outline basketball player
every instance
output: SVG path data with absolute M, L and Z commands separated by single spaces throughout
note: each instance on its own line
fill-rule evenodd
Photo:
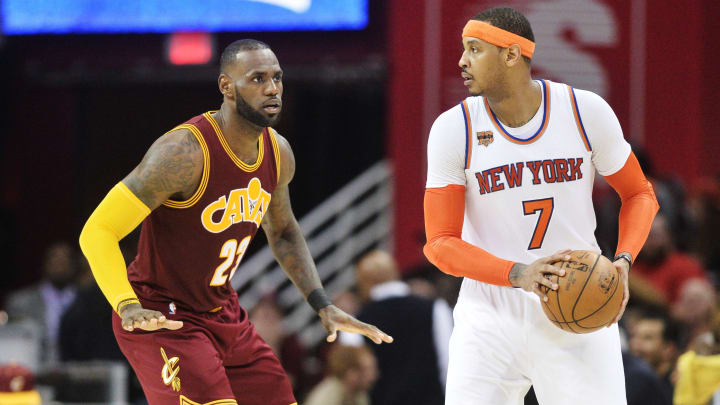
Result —
M 428 175 L 424 202 L 427 240 L 424 251 L 429 260 L 446 273 L 465 277 L 454 312 L 455 326 L 451 339 L 445 404 L 520 404 L 532 384 L 541 404 L 626 404 L 618 325 L 628 299 L 627 278 L 629 268 L 646 238 L 658 206 L 652 188 L 646 180 L 611 108 L 603 99 L 593 93 L 546 80 L 532 80 L 530 73 L 535 41 L 527 18 L 511 8 L 494 8 L 481 13 L 468 22 L 462 33 L 461 73 L 472 97 L 440 115 L 432 126 L 428 143 Z M 604 177 L 623 199 L 619 220 L 619 241 L 614 263 L 625 286 L 623 306 L 610 326 L 590 334 L 573 334 L 554 327 L 542 312 L 540 300 L 547 300 L 540 287 L 559 288 L 544 276 L 565 274 L 551 263 L 569 259 L 569 248 L 600 251 L 594 237 L 595 220 L 591 197 L 595 171 Z
M 110 191 L 87 221 L 79 240 L 96 280 L 113 308 L 113 328 L 120 347 L 135 371 L 151 405 L 223 404 L 286 405 L 296 403 L 287 377 L 269 346 L 257 335 L 229 282 L 259 226 L 263 226 L 273 253 L 284 270 L 318 314 L 329 334 L 327 341 L 335 341 L 338 330 L 364 334 L 376 343 L 393 341 L 373 325 L 363 324 L 334 306 L 326 296 L 290 204 L 288 185 L 295 172 L 294 155 L 287 141 L 270 127 L 278 121 L 282 106 L 283 74 L 277 59 L 268 45 L 252 39 L 232 42 L 222 53 L 218 85 L 224 99 L 220 109 L 196 116 L 157 139 L 138 166 Z M 143 222 L 137 256 L 126 270 L 117 242 Z

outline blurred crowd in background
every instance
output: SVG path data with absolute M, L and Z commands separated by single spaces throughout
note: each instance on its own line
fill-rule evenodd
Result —
M 720 282 L 720 240 L 714 236 L 720 222 L 720 177 L 699 179 L 693 184 L 684 184 L 672 178 L 658 178 L 642 150 L 635 149 L 654 188 L 661 207 L 646 243 L 630 272 L 630 303 L 621 324 L 628 404 L 707 404 L 720 386 L 720 309 L 717 290 Z M 290 377 L 297 397 L 305 404 L 348 405 L 442 404 L 447 360 L 447 344 L 452 328 L 451 309 L 455 302 L 461 280 L 444 274 L 429 264 L 411 269 L 399 269 L 391 253 L 373 249 L 359 257 L 354 267 L 355 286 L 334 297 L 335 304 L 360 319 L 371 322 L 395 337 L 395 344 L 378 346 L 357 336 L 341 334 L 339 341 L 305 348 L 296 335 L 287 332 L 283 319 L 285 315 L 271 292 L 248 309 L 252 323 L 280 359 Z M 111 310 L 95 283 L 88 266 L 74 241 L 58 241 L 45 248 L 42 279 L 10 294 L 0 308 L 0 332 L 14 325 L 33 325 L 39 333 L 39 365 L 27 365 L 36 370 L 36 385 L 50 387 L 56 399 L 81 402 L 68 388 L 62 365 L 98 361 L 125 362 L 111 332 Z M 597 234 L 599 244 L 607 256 L 613 256 L 616 241 L 619 198 L 601 179 L 597 181 L 594 197 L 598 221 Z M 143 395 L 131 370 L 127 367 L 127 397 L 133 403 L 144 404 Z M 131 261 L 135 252 L 126 248 L 126 260 Z M 12 357 L 13 353 L 0 353 L 4 361 Z M 535 403 L 531 392 L 525 403 Z
M 235 26 L 206 35 L 210 62 L 178 66 L 169 59 L 174 30 L 163 33 L 7 35 L 0 24 L 0 98 L 7 101 L 0 114 L 0 249 L 4 274 L 0 286 L 0 405 L 10 402 L 7 392 L 29 404 L 44 402 L 145 404 L 143 393 L 111 334 L 111 310 L 78 249 L 75 235 L 107 190 L 134 167 L 155 138 L 178 123 L 220 104 L 216 86 L 219 50 L 243 36 L 261 39 L 273 47 L 285 72 L 284 117 L 276 129 L 292 143 L 298 165 L 291 189 L 294 210 L 299 219 L 377 162 L 386 161 L 394 179 L 390 208 L 379 210 L 393 218 L 390 252 L 376 251 L 377 245 L 337 260 L 351 261 L 355 285 L 331 297 L 341 309 L 376 324 L 395 337 L 395 344 L 378 346 L 342 333 L 337 342 L 310 346 L 288 326 L 288 310 L 275 290 L 246 306 L 259 333 L 272 346 L 291 378 L 300 404 L 355 405 L 442 404 L 447 342 L 452 326 L 451 313 L 461 281 L 421 262 L 424 239 L 422 206 L 426 137 L 434 118 L 467 95 L 458 71 L 460 30 L 470 16 L 499 3 L 493 0 L 369 0 L 366 26 L 357 29 L 257 32 L 256 28 Z M 720 404 L 720 324 L 718 304 L 720 281 L 720 178 L 715 108 L 720 79 L 717 73 L 720 1 L 704 0 L 651 2 L 647 0 L 508 0 L 528 16 L 536 35 L 539 56 L 533 60 L 534 75 L 597 92 L 613 107 L 654 189 L 661 207 L 646 244 L 630 273 L 631 301 L 621 323 L 628 404 Z M 598 175 L 594 192 L 598 244 L 606 256 L 614 257 L 620 200 Z M 12 1 L 27 8 L 26 20 L 34 25 L 43 15 L 36 7 L 57 2 Z M 134 258 L 136 239 L 133 235 L 120 242 L 127 262 Z M 92 1 L 100 8 L 139 10 L 124 3 Z M 264 238 L 260 234 L 243 262 L 249 263 Z M 164 18 L 188 5 L 188 1 L 161 12 Z M 223 3 L 243 9 L 262 1 Z M 276 19 L 263 16 L 254 22 L 264 26 Z M 128 18 L 115 16 L 102 22 L 129 22 Z M 152 2 L 129 2 L 154 9 Z M 332 7 L 353 2 L 326 1 Z M 533 404 L 532 391 L 525 402 Z

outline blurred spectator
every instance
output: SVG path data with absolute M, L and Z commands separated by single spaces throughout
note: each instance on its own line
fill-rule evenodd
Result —
M 662 383 L 661 391 L 668 404 L 672 402 L 673 392 L 673 385 L 671 378 L 678 357 L 680 353 L 680 327 L 663 312 L 647 312 L 639 317 L 631 328 L 629 346 L 632 354 L 644 360 L 652 369 L 660 379 Z
M 625 378 L 627 405 L 672 405 L 672 398 L 667 396 L 662 383 L 660 379 L 655 372 L 646 362 L 626 351 L 623 351 L 622 356 Z
M 624 316 L 621 322 L 619 330 L 621 343 L 622 357 L 625 380 L 627 405 L 646 405 L 650 404 L 659 405 L 672 405 L 672 400 L 663 389 L 663 384 L 660 378 L 647 362 L 630 352 L 630 347 L 627 330 L 626 326 L 634 327 L 638 320 L 645 316 L 645 312 L 635 308 L 629 308 L 628 315 L 632 315 L 632 320 Z
M 368 392 L 378 378 L 377 362 L 371 351 L 366 346 L 345 346 L 337 344 L 330 349 L 328 360 L 329 375 L 314 388 L 303 403 L 305 405 L 370 405 Z
M 674 399 L 676 405 L 683 405 L 706 404 L 712 395 L 714 405 L 720 404 L 720 312 L 716 309 L 711 331 L 703 334 L 692 343 L 691 350 L 684 354 L 678 359 L 677 374 L 677 381 Z
M 665 215 L 659 214 L 655 218 L 646 242 L 632 268 L 629 279 L 631 296 L 636 302 L 662 307 L 675 303 L 684 284 L 690 280 L 696 278 L 707 279 L 707 274 L 699 261 L 684 253 L 677 251 L 674 246 L 667 221 Z
M 306 383 L 307 379 L 304 369 L 304 349 L 297 336 L 286 331 L 283 322 L 283 313 L 277 304 L 273 295 L 266 295 L 250 311 L 250 320 L 259 335 L 266 341 L 280 361 L 290 380 L 296 394 L 303 393 L 307 388 Z
M 67 242 L 58 242 L 51 245 L 46 252 L 43 267 L 43 278 L 38 284 L 10 295 L 8 299 L 7 311 L 11 320 L 24 319 L 32 320 L 39 325 L 42 331 L 42 339 L 41 360 L 45 362 L 53 362 L 58 360 L 58 335 L 61 318 L 67 309 L 74 301 L 76 294 L 76 289 L 73 283 L 77 273 L 77 269 L 74 251 Z
M 306 386 L 313 387 L 319 383 L 325 376 L 327 368 L 328 354 L 335 344 L 322 340 L 314 349 L 312 353 L 306 353 L 305 366 L 304 370 L 307 373 Z M 345 312 L 357 318 L 357 314 L 360 309 L 360 302 L 357 293 L 354 289 L 349 289 L 341 292 L 332 298 L 333 304 Z M 361 343 L 363 338 L 359 337 L 356 341 L 350 343 L 357 344 Z M 296 393 L 296 398 L 303 396 Z M 345 335 L 341 331 L 340 336 Z M 345 340 L 345 337 L 340 338 Z
M 59 332 L 59 353 L 61 361 L 118 360 L 127 362 L 119 348 L 112 329 L 112 310 L 108 304 L 106 299 L 93 278 L 87 261 L 83 259 L 79 262 L 81 270 L 78 279 L 78 290 L 75 300 L 67 309 L 61 320 Z
M 428 262 L 424 262 L 423 264 L 410 268 L 405 271 L 404 279 L 409 286 L 412 294 L 430 299 L 441 298 L 445 300 L 451 308 L 455 306 L 462 281 L 462 277 L 455 277 L 444 273 Z
M 333 304 L 345 312 L 353 316 L 356 316 L 360 308 L 360 302 L 356 292 L 350 290 L 346 290 L 337 295 L 333 300 Z
M 693 246 L 694 250 L 699 256 L 705 265 L 715 276 L 715 282 L 720 284 L 720 240 L 716 235 L 718 229 L 720 229 L 720 177 L 710 178 L 701 179 L 694 185 L 692 195 L 689 202 L 690 209 L 698 226 L 693 239 Z
M 713 334 L 718 311 L 716 293 L 714 288 L 707 280 L 699 279 L 694 279 L 684 284 L 680 291 L 678 301 L 671 307 L 671 316 L 683 325 L 684 329 L 688 335 L 687 339 L 689 348 L 697 350 L 697 346 L 708 345 L 714 344 L 715 339 Z
M 356 267 L 356 278 L 359 295 L 364 304 L 358 315 L 358 319 L 375 325 L 395 338 L 393 345 L 371 345 L 379 364 L 381 378 L 371 392 L 372 403 L 384 405 L 408 404 L 421 405 L 444 404 L 444 389 L 447 370 L 449 338 L 453 327 L 452 313 L 446 302 L 440 298 L 434 300 L 411 295 L 409 286 L 400 280 L 395 260 L 385 251 L 372 251 L 360 259 Z M 356 335 L 343 334 L 341 342 L 346 342 Z
M 406 283 L 410 289 L 412 295 L 429 299 L 433 299 L 437 298 L 437 291 L 435 286 L 429 279 L 421 277 L 412 277 L 405 280 Z
M 720 354 L 703 356 L 697 354 L 693 351 L 689 351 L 681 356 L 678 362 L 678 380 L 674 398 L 674 405 L 703 405 L 708 403 L 715 393 L 715 400 L 712 404 L 716 404 L 719 397 L 718 392 L 720 389 Z
M 636 145 L 631 146 L 645 175 L 652 185 L 660 208 L 659 213 L 665 216 L 668 226 L 672 231 L 671 237 L 674 245 L 681 251 L 688 251 L 694 225 L 693 217 L 686 205 L 686 193 L 684 184 L 677 178 L 658 175 L 650 158 L 643 148 Z M 613 256 L 617 245 L 618 225 L 618 217 L 621 204 L 618 195 L 603 181 L 599 181 L 593 191 L 597 220 L 597 226 L 596 235 L 600 246 L 603 252 L 609 252 L 607 256 Z
M 0 366 L 0 404 L 7 405 L 40 405 L 42 401 L 40 395 L 35 389 L 35 376 L 27 369 L 18 365 L 11 364 Z

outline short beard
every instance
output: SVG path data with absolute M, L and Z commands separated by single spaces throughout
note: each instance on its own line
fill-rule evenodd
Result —
M 274 125 L 280 119 L 280 113 L 276 114 L 275 117 L 269 118 L 265 116 L 259 111 L 251 107 L 238 93 L 236 88 L 235 92 L 236 98 L 236 110 L 238 114 L 251 123 L 262 128 Z

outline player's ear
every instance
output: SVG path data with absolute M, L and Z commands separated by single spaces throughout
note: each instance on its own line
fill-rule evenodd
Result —
M 508 67 L 512 67 L 519 63 L 522 59 L 522 55 L 520 46 L 518 44 L 514 44 L 507 48 L 504 54 L 504 61 Z
M 218 78 L 218 83 L 219 89 L 222 95 L 227 98 L 234 100 L 235 96 L 233 80 L 225 73 L 221 73 Z

